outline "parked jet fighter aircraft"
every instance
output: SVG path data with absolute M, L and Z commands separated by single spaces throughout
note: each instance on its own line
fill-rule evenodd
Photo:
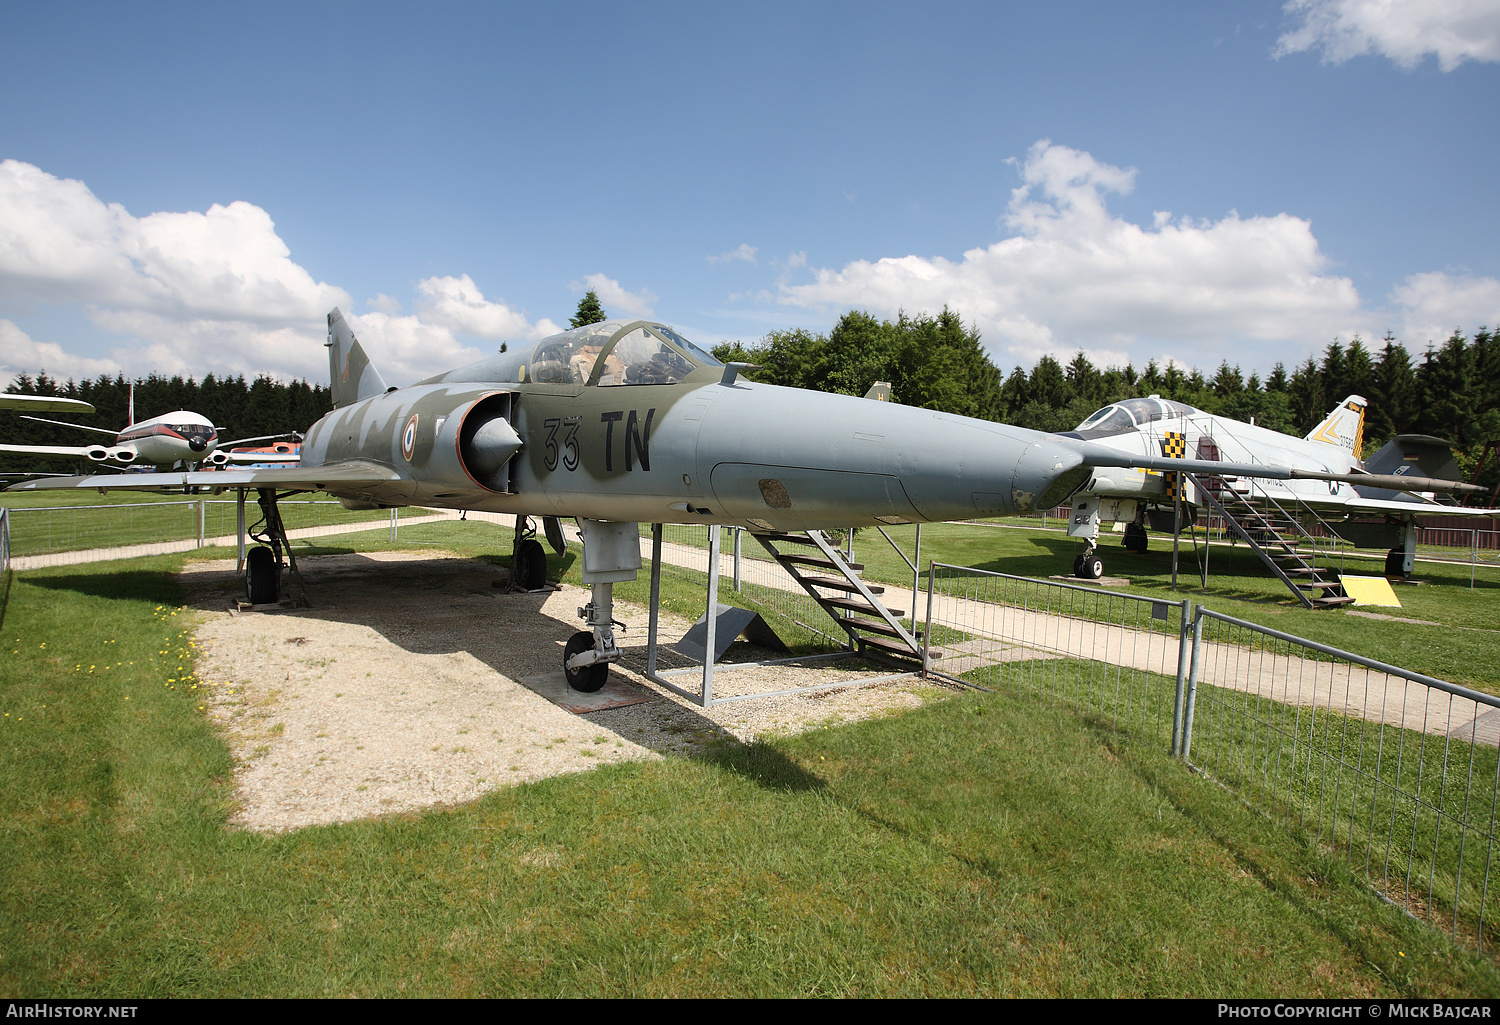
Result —
M 96 476 L 28 482 L 17 488 L 163 489 L 182 486 L 258 492 L 268 525 L 276 523 L 276 491 L 325 491 L 354 509 L 417 505 L 516 513 L 513 576 L 534 587 L 545 567 L 542 549 L 529 535 L 529 517 L 542 517 L 555 546 L 562 543 L 556 517 L 577 517 L 583 534 L 582 581 L 593 588 L 592 601 L 578 612 L 588 626 L 565 647 L 564 667 L 575 689 L 597 690 L 620 653 L 613 636 L 612 585 L 635 577 L 641 564 L 638 522 L 732 524 L 758 531 L 787 531 L 1002 515 L 1055 506 L 1091 475 L 1091 465 L 1129 465 L 1141 457 L 1063 437 L 924 409 L 750 382 L 739 377 L 743 364 L 724 365 L 664 324 L 614 320 L 575 329 L 405 387 L 388 387 L 336 309 L 327 316 L 333 410 L 306 432 L 300 468 Z M 250 594 L 277 580 L 271 549 L 259 548 L 246 563 Z M 1152 456 L 1142 461 L 1156 468 L 1199 471 L 1217 464 Z M 1289 477 L 1291 470 L 1266 466 L 1265 472 Z
M 634 578 L 640 563 L 638 522 L 735 524 L 761 531 L 934 521 L 1023 511 L 1060 502 L 1087 474 L 1078 443 L 1038 432 L 916 408 L 749 382 L 667 326 L 641 321 L 611 321 L 578 328 L 400 389 L 388 387 L 337 310 L 327 317 L 333 409 L 304 435 L 300 468 L 98 476 L 30 482 L 23 489 L 66 487 L 153 489 L 180 486 L 257 490 L 274 504 L 275 489 L 326 491 L 354 508 L 418 505 L 515 513 L 522 530 L 528 517 L 577 516 L 583 531 L 583 582 L 593 587 L 593 601 L 581 612 L 589 629 L 568 645 L 565 664 L 574 687 L 597 689 L 619 652 L 612 633 L 612 584 Z M 516 545 L 516 573 L 534 583 L 542 548 L 528 537 Z M 250 559 L 251 579 L 264 570 L 264 556 Z
M 84 446 L 46 446 L 0 445 L 0 451 L 57 459 L 86 459 L 114 468 L 145 464 L 165 469 L 178 463 L 223 466 L 237 463 L 266 462 L 295 463 L 296 458 L 285 455 L 243 457 L 228 450 L 243 442 L 269 440 L 265 438 L 245 439 L 220 446 L 217 429 L 209 419 L 195 412 L 179 410 L 136 423 L 132 388 L 126 428 L 118 432 L 80 424 L 23 415 L 27 419 L 105 435 L 112 441 Z M 92 406 L 77 400 L 47 398 L 46 402 L 67 404 L 27 406 L 38 410 L 77 409 L 92 410 Z M 6 396 L 11 399 L 32 397 Z
M 1447 490 L 1478 490 L 1454 482 L 1460 474 L 1445 441 L 1416 435 L 1400 435 L 1367 462 L 1360 460 L 1366 400 L 1354 394 L 1346 398 L 1303 440 L 1154 396 L 1116 402 L 1093 413 L 1072 432 L 1061 435 L 1131 455 L 1176 457 L 1244 464 L 1214 477 L 1235 491 L 1318 516 L 1341 536 L 1361 544 L 1391 545 L 1386 570 L 1391 576 L 1410 574 L 1414 560 L 1417 514 L 1494 515 L 1492 510 L 1465 509 L 1437 502 L 1432 493 Z M 1074 563 L 1075 575 L 1097 578 L 1104 568 L 1096 550 L 1101 523 L 1125 523 L 1125 548 L 1145 551 L 1147 522 L 1163 530 L 1173 529 L 1175 476 L 1148 469 L 1100 466 L 1074 497 L 1069 535 L 1084 538 L 1087 547 Z M 1271 464 L 1305 471 L 1286 480 L 1256 476 L 1258 464 Z M 1183 520 L 1192 522 L 1202 498 L 1190 487 L 1181 496 L 1188 508 Z M 1378 517 L 1377 522 L 1349 522 L 1351 516 Z

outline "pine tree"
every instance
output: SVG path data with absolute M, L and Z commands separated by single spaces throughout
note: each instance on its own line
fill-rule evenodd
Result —
M 571 327 L 576 328 L 605 321 L 607 317 L 595 291 L 589 290 L 580 300 L 575 314 L 570 321 Z

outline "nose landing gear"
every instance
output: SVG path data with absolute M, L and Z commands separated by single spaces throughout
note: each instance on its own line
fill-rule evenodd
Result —
M 1096 580 L 1103 576 L 1103 564 L 1093 548 L 1088 548 L 1075 559 L 1073 567 L 1075 578 Z

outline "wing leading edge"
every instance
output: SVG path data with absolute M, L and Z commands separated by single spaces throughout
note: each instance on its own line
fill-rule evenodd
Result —
M 189 487 L 218 490 L 269 488 L 300 491 L 367 489 L 377 490 L 382 486 L 401 482 L 402 476 L 394 470 L 364 461 L 346 461 L 314 467 L 243 469 L 157 473 L 128 473 L 50 478 L 23 482 L 6 489 L 19 491 L 76 489 L 161 491 Z

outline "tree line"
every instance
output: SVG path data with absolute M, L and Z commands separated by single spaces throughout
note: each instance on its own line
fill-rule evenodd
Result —
M 979 333 L 946 307 L 939 316 L 901 314 L 894 323 L 856 310 L 843 315 L 827 336 L 799 329 L 772 332 L 755 345 L 727 342 L 713 349 L 717 358 L 761 365 L 745 376 L 764 382 L 862 396 L 875 381 L 890 381 L 893 401 L 1052 432 L 1070 431 L 1096 410 L 1112 402 L 1154 394 L 1301 438 L 1343 398 L 1356 393 L 1368 399 L 1364 453 L 1370 454 L 1396 434 L 1421 432 L 1454 442 L 1461 467 L 1471 475 L 1487 442 L 1500 440 L 1500 333 L 1484 327 L 1470 337 L 1457 330 L 1442 345 L 1430 345 L 1417 359 L 1390 333 L 1373 350 L 1357 335 L 1347 343 L 1335 338 L 1317 359 L 1311 356 L 1290 371 L 1279 361 L 1264 380 L 1224 361 L 1212 376 L 1174 364 L 1099 368 L 1081 350 L 1065 365 L 1050 355 L 1041 357 L 1029 372 L 1018 366 L 1004 376 L 981 346 Z M 1500 477 L 1500 459 L 1491 454 L 1477 483 L 1493 486 Z
M 244 376 L 220 377 L 208 373 L 200 382 L 191 377 L 151 375 L 131 382 L 121 375 L 90 380 L 60 382 L 43 373 L 18 375 L 4 390 L 9 393 L 59 396 L 87 401 L 95 407 L 94 415 L 46 413 L 40 416 L 118 431 L 125 427 L 132 383 L 136 422 L 181 409 L 200 413 L 216 424 L 221 442 L 304 430 L 332 408 L 330 388 L 298 380 L 285 384 L 263 375 L 248 382 Z M 0 414 L 4 427 L 3 441 L 12 445 L 78 446 L 107 439 L 103 436 L 24 419 L 17 414 Z M 12 471 L 66 469 L 65 463 L 6 453 L 3 468 Z

